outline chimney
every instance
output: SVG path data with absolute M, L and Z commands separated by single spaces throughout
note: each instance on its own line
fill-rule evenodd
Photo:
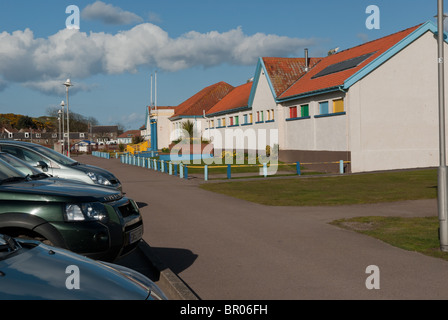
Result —
M 305 48 L 305 72 L 308 72 L 309 70 L 309 65 L 308 52 L 308 48 Z

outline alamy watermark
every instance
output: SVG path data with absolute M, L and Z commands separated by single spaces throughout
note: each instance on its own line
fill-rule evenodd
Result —
M 278 169 L 278 129 L 255 129 L 249 128 L 244 130 L 240 128 L 233 129 L 231 128 L 206 130 L 205 135 L 201 135 L 200 125 L 199 121 L 189 130 L 178 128 L 171 133 L 170 139 L 174 142 L 174 146 L 170 149 L 170 157 L 172 162 L 181 161 L 185 164 L 226 165 L 260 165 L 260 175 L 264 173 L 263 170 L 267 169 L 266 175 L 272 175 L 276 173 Z M 266 164 L 266 168 L 261 168 L 262 164 Z
M 380 29 L 380 10 L 378 6 L 376 5 L 369 5 L 366 9 L 365 13 L 369 15 L 366 20 L 365 24 L 366 28 L 370 30 L 375 29 Z
M 69 29 L 74 29 L 79 30 L 80 28 L 80 11 L 78 6 L 74 5 L 70 5 L 66 7 L 66 14 L 71 14 L 67 17 L 66 22 L 66 28 Z
M 75 265 L 71 265 L 66 268 L 65 273 L 69 275 L 66 279 L 65 284 L 67 289 L 70 290 L 76 290 L 80 289 L 80 271 L 78 266 Z
M 365 283 L 366 288 L 370 290 L 375 289 L 380 289 L 380 270 L 378 266 L 374 265 L 370 265 L 366 268 L 365 273 L 370 275 L 366 278 Z

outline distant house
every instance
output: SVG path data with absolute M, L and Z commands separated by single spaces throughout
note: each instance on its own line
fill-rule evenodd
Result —
M 119 144 L 130 144 L 132 143 L 134 138 L 136 137 L 140 137 L 141 135 L 141 131 L 139 130 L 128 130 L 117 137 L 118 143 Z
M 93 126 L 90 128 L 89 139 L 90 140 L 99 144 L 115 144 L 119 141 L 117 140 L 118 134 L 118 126 Z

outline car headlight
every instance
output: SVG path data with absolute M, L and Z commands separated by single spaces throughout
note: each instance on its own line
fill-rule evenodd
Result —
M 92 180 L 95 184 L 105 185 L 108 186 L 112 185 L 110 181 L 106 178 L 103 176 L 99 174 L 97 174 L 93 172 L 88 172 L 87 174 Z
M 65 208 L 65 220 L 73 222 L 74 221 L 95 221 L 108 222 L 108 215 L 106 207 L 101 203 L 93 203 L 71 204 L 67 204 Z

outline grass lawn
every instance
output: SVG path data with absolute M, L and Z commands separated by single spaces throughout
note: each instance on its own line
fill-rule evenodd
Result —
M 437 169 L 427 169 L 423 170 L 417 170 L 377 173 L 346 175 L 327 177 L 315 177 L 287 179 L 272 179 L 266 178 L 255 181 L 234 181 L 219 183 L 202 183 L 201 188 L 246 200 L 266 205 L 279 206 L 324 206 L 355 204 L 366 204 L 371 203 L 421 199 L 432 199 L 437 197 Z
M 381 240 L 392 245 L 406 250 L 419 252 L 426 255 L 448 260 L 448 253 L 440 251 L 440 243 L 438 237 L 438 232 L 439 222 L 437 217 L 421 217 L 413 218 L 391 217 L 358 217 L 356 218 L 337 220 L 331 223 L 337 226 L 355 231 Z

